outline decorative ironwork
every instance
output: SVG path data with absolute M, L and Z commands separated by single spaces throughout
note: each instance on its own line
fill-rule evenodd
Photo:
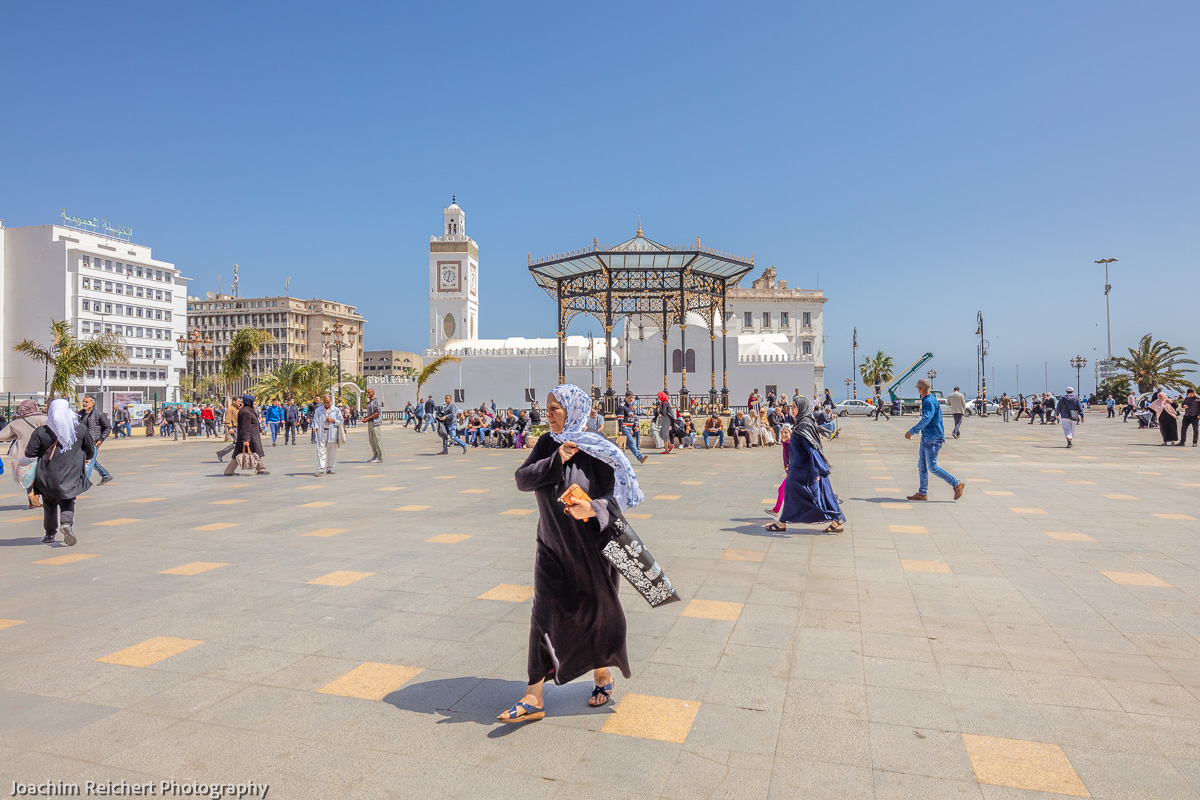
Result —
M 754 268 L 753 252 L 749 259 L 701 246 L 699 236 L 694 246 L 671 247 L 644 237 L 639 220 L 636 237 L 610 248 L 601 247 L 595 237 L 592 246 L 540 259 L 528 258 L 528 267 L 536 283 L 556 301 L 558 309 L 559 378 L 565 381 L 565 336 L 571 319 L 578 314 L 593 314 L 606 330 L 606 348 L 611 348 L 611 332 L 621 318 L 645 317 L 660 320 L 664 346 L 664 390 L 668 382 L 667 345 L 671 325 L 679 325 L 685 337 L 689 313 L 699 314 L 707 326 L 715 356 L 715 336 L 719 320 L 722 338 L 722 405 L 728 409 L 727 371 L 725 367 L 726 328 L 725 323 L 726 291 Z M 611 358 L 605 358 L 605 413 L 615 413 L 616 400 L 612 385 Z M 717 395 L 714 366 L 708 402 L 714 403 Z M 681 374 L 681 393 L 687 399 L 686 366 Z

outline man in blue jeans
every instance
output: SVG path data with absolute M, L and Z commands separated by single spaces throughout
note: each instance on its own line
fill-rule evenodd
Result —
M 618 408 L 618 421 L 620 432 L 625 438 L 625 445 L 640 463 L 644 463 L 646 456 L 641 453 L 638 446 L 638 436 L 640 432 L 640 426 L 638 422 L 633 392 L 626 392 L 624 401 Z
M 917 493 L 908 497 L 909 501 L 927 501 L 928 479 L 930 471 L 948 483 L 954 488 L 954 500 L 958 500 L 962 495 L 965 488 L 965 482 L 959 481 L 937 465 L 937 455 L 944 444 L 945 435 L 940 405 L 930 392 L 930 381 L 922 377 L 917 383 L 917 389 L 922 399 L 921 407 L 922 415 L 918 423 L 905 433 L 905 439 L 911 439 L 914 434 L 921 432 L 918 467 L 920 485 Z

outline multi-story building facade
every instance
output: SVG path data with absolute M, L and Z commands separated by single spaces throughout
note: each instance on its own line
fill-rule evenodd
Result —
M 361 374 L 365 377 L 402 377 L 414 372 L 419 372 L 423 367 L 423 357 L 416 353 L 406 351 L 386 350 L 377 350 L 373 351 L 365 351 L 363 357 L 363 370 Z
M 753 355 L 793 357 L 812 364 L 816 396 L 824 391 L 823 332 L 823 307 L 827 300 L 822 291 L 787 287 L 787 282 L 776 280 L 776 267 L 770 266 L 747 287 L 734 287 L 727 292 L 727 329 L 745 338 L 757 337 Z
M 11 344 L 26 337 L 47 345 L 50 320 L 68 320 L 75 335 L 84 339 L 103 332 L 119 334 L 127 351 L 126 361 L 91 371 L 77 388 L 84 392 L 141 392 L 145 402 L 177 401 L 180 374 L 186 364 L 175 343 L 186 327 L 186 294 L 188 281 L 172 263 L 154 259 L 149 247 L 104 234 L 60 225 L 29 226 L 5 229 L 0 224 L 0 327 L 5 345 L 0 351 L 0 392 L 29 393 L 43 391 L 47 372 L 41 364 L 11 350 Z
M 268 297 L 244 298 L 210 292 L 203 298 L 187 297 L 188 328 L 212 340 L 211 351 L 198 360 L 198 369 L 201 377 L 219 373 L 233 335 L 242 328 L 259 328 L 271 333 L 276 342 L 263 346 L 251 362 L 250 378 L 258 377 L 285 363 L 307 363 L 323 360 L 336 364 L 337 354 L 324 346 L 322 332 L 340 320 L 345 331 L 344 338 L 349 345 L 342 353 L 343 372 L 350 374 L 362 374 L 362 330 L 366 322 L 353 306 L 319 299 L 306 300 L 292 297 Z

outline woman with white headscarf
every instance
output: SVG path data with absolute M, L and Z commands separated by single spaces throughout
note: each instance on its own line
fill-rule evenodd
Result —
M 72 411 L 67 399 L 57 398 L 51 401 L 46 424 L 34 431 L 25 450 L 25 457 L 39 459 L 32 488 L 42 497 L 45 535 L 42 541 L 49 544 L 54 542 L 56 533 L 62 533 L 65 544 L 73 547 L 77 540 L 72 528 L 76 497 L 91 488 L 85 472 L 86 462 L 95 456 L 95 448 L 89 430 Z
M 28 399 L 21 402 L 18 407 L 14 419 L 0 431 L 0 442 L 11 441 L 9 453 L 23 454 L 34 431 L 46 423 L 47 415 L 41 412 L 35 400 Z M 34 491 L 29 489 L 28 496 L 29 508 L 34 508 L 40 506 L 41 502 Z M 16 470 L 13 470 L 14 479 L 18 480 Z
M 1164 392 L 1158 392 L 1155 400 L 1147 406 L 1156 414 L 1163 445 L 1173 445 L 1178 438 L 1178 412 L 1175 405 Z
M 544 718 L 543 685 L 548 678 L 561 686 L 591 671 L 594 685 L 588 705 L 597 708 L 610 702 L 614 684 L 609 668 L 618 667 L 626 679 L 631 675 L 626 646 L 626 620 L 618 597 L 619 573 L 600 551 L 610 538 L 614 523 L 644 499 L 631 465 L 620 449 L 603 435 L 583 429 L 592 402 L 588 394 L 575 385 L 563 384 L 552 389 L 547 399 L 546 414 L 551 433 L 542 436 L 515 475 L 518 489 L 535 494 L 539 512 L 532 615 L 527 660 L 528 694 L 497 718 L 504 722 L 534 721 Z M 565 504 L 560 498 L 575 484 L 590 498 L 590 502 L 574 499 Z

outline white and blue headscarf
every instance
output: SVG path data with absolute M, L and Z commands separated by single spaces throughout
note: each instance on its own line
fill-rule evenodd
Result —
M 645 499 L 632 466 L 622 451 L 611 441 L 598 433 L 584 430 L 584 426 L 592 406 L 592 399 L 583 389 L 571 384 L 561 384 L 550 391 L 567 413 L 563 432 L 548 434 L 557 442 L 561 443 L 569 441 L 577 445 L 579 449 L 611 466 L 614 471 L 614 496 L 623 510 L 635 507 Z

